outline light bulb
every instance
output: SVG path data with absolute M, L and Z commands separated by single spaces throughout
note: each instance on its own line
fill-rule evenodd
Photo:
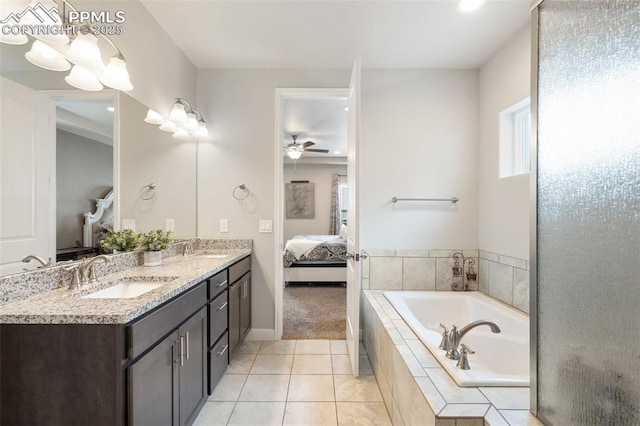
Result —
M 33 64 L 42 68 L 53 71 L 66 71 L 71 68 L 71 64 L 57 51 L 40 40 L 35 40 L 29 52 L 25 52 L 25 58 Z
M 302 151 L 296 149 L 294 150 L 289 150 L 288 149 L 287 154 L 291 159 L 295 160 L 299 159 L 302 155 Z
M 125 61 L 117 57 L 111 57 L 100 79 L 102 83 L 112 88 L 123 91 L 129 91 L 133 89 L 133 85 L 131 84 Z
M 72 86 L 82 90 L 93 91 L 99 91 L 103 89 L 103 85 L 99 82 L 98 78 L 95 74 L 81 66 L 75 65 L 71 70 L 70 74 L 65 77 L 65 81 Z
M 175 123 L 169 120 L 165 120 L 163 124 L 159 127 L 159 130 L 172 133 L 176 131 L 178 127 Z
M 165 120 L 164 117 L 155 111 L 151 109 L 149 109 L 146 116 L 144 120 L 147 123 L 151 124 L 160 125 L 164 124 Z
M 100 50 L 97 43 L 98 41 L 94 35 L 90 34 L 79 34 L 72 42 L 66 54 L 67 58 L 74 63 L 92 71 L 97 74 L 101 74 L 105 68 Z
M 174 122 L 179 124 L 184 123 L 187 119 L 187 117 L 184 105 L 178 102 L 175 102 L 172 109 L 169 119 Z
M 182 128 L 179 128 L 173 133 L 172 137 L 176 139 L 183 140 L 190 140 L 192 137 L 188 131 Z
M 195 136 L 202 138 L 208 138 L 209 134 L 208 135 L 208 130 L 205 122 L 201 121 L 198 124 L 198 128 L 195 132 Z

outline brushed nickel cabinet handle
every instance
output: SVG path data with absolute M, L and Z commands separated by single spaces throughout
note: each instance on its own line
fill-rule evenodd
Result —
M 220 356 L 224 354 L 227 350 L 228 348 L 228 344 L 223 347 L 222 351 L 218 352 L 215 353 Z
M 228 282 L 229 281 L 225 280 L 224 281 L 216 285 L 216 287 L 219 287 L 226 286 Z
M 217 308 L 216 310 L 219 311 L 224 309 L 228 304 L 228 302 L 226 302 L 224 303 L 218 307 Z
M 180 337 L 180 366 L 182 367 L 184 364 L 184 337 L 182 334 Z
M 190 353 L 189 348 L 189 333 L 187 330 L 186 335 L 186 358 L 188 361 L 190 356 L 189 353 Z

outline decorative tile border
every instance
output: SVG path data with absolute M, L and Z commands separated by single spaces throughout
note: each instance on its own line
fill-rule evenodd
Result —
M 524 312 L 529 313 L 529 273 L 529 261 L 508 256 L 479 250 L 479 291 Z
M 446 249 L 416 249 L 404 250 L 382 249 L 368 249 L 364 251 L 368 256 L 363 261 L 362 267 L 363 289 L 380 290 L 418 290 L 427 291 L 431 290 L 448 291 L 452 290 L 452 268 L 454 264 L 453 253 L 462 252 L 465 257 L 473 258 L 476 262 L 475 267 L 479 271 L 478 250 Z M 475 283 L 471 285 L 470 290 L 478 290 L 478 279 Z
M 518 424 L 524 419 L 528 425 L 537 425 L 541 424 L 528 412 L 529 388 L 503 388 L 495 387 L 459 388 L 446 372 L 407 325 L 384 296 L 382 291 L 365 290 L 362 297 L 363 323 L 363 340 L 386 405 L 395 425 L 477 426 L 488 425 L 492 426 Z M 516 417 L 520 420 L 514 422 L 507 421 Z

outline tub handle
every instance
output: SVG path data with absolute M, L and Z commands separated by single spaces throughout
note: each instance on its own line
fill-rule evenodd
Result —
M 442 327 L 444 331 L 443 331 L 441 343 L 440 343 L 439 347 L 441 350 L 448 351 L 450 347 L 449 340 L 449 332 L 445 325 L 443 323 L 439 323 L 440 327 Z
M 461 352 L 460 357 L 457 363 L 457 367 L 464 370 L 469 370 L 470 368 L 468 360 L 468 355 L 471 354 L 475 354 L 475 352 L 465 344 L 463 342 L 460 346 L 461 348 Z

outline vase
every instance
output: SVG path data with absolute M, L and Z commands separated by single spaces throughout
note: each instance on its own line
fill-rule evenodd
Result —
M 162 252 L 160 251 L 144 251 L 143 254 L 144 262 L 144 266 L 160 266 L 162 263 Z

